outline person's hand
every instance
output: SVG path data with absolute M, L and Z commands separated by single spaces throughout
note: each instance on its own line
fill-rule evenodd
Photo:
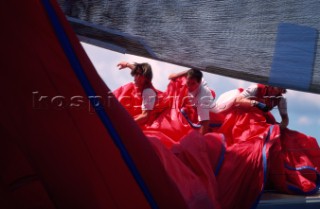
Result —
M 280 129 L 284 129 L 287 128 L 288 124 L 289 124 L 289 120 L 288 117 L 283 117 L 281 122 L 280 125 Z
M 128 62 L 124 61 L 123 61 L 118 64 L 117 65 L 117 66 L 119 69 L 120 70 L 125 68 L 128 67 Z
M 173 80 L 173 81 L 177 78 L 177 74 L 173 73 L 171 74 L 170 74 L 168 78 L 169 80 Z
M 261 110 L 265 112 L 268 112 L 269 110 L 269 109 L 266 104 L 265 104 L 261 102 L 254 101 L 253 106 L 254 106 Z

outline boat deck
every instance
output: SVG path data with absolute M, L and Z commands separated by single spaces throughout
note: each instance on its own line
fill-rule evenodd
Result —
M 279 208 L 284 209 L 282 208 L 289 209 L 319 209 L 320 207 L 320 189 L 317 194 L 309 196 L 292 195 L 276 193 L 272 192 L 265 192 L 262 196 L 258 205 L 257 209 L 278 209 Z

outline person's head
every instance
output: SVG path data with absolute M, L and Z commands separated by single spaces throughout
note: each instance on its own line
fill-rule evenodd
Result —
M 152 79 L 153 75 L 151 66 L 147 63 L 135 63 L 135 67 L 131 72 L 131 74 L 134 78 L 134 82 L 137 87 L 142 88 L 147 85 L 151 84 Z
M 285 94 L 287 90 L 286 89 L 281 87 L 269 86 L 269 90 L 268 91 L 269 95 L 273 95 L 277 96 L 275 95 L 280 95 Z
M 187 80 L 186 84 L 189 92 L 192 92 L 198 88 L 202 81 L 203 74 L 202 73 L 200 70 L 194 69 L 193 68 L 187 71 Z

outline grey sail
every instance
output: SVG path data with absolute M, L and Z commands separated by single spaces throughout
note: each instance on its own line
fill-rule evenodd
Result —
M 276 85 L 302 91 L 320 93 L 320 44 L 318 39 L 320 26 L 320 1 L 316 0 L 297 1 L 293 0 L 276 1 L 266 0 L 251 1 L 247 0 L 241 1 L 236 0 L 212 1 L 200 0 L 160 1 L 121 0 L 116 1 L 98 0 L 85 0 L 79 1 L 65 0 L 58 1 L 81 40 L 116 51 L 150 58 L 189 67 L 194 67 L 208 72 L 260 83 Z

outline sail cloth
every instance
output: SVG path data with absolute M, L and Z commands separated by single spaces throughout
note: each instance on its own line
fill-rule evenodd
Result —
M 197 119 L 196 111 L 193 111 L 194 106 L 188 102 L 187 91 L 185 83 L 186 77 L 180 77 L 169 82 L 167 89 L 158 100 L 160 105 L 164 100 L 167 106 L 158 105 L 150 114 L 157 114 L 156 120 L 141 127 L 143 131 L 155 148 L 157 153 L 166 166 L 167 171 L 177 184 L 181 186 L 179 182 L 187 180 L 193 174 L 195 179 L 205 183 L 208 198 L 218 206 L 224 209 L 249 208 L 255 208 L 265 188 L 273 189 L 279 192 L 290 194 L 309 195 L 317 193 L 320 186 L 320 149 L 315 138 L 287 128 L 282 130 L 271 113 L 266 113 L 254 107 L 249 108 L 234 106 L 234 100 L 244 89 L 236 89 L 222 94 L 217 100 L 217 105 L 213 107 L 210 117 L 210 124 L 222 123 L 219 127 L 215 126 L 213 131 L 203 136 L 197 132 L 195 123 Z M 132 98 L 130 103 L 135 104 L 135 110 L 141 109 L 141 99 L 138 94 L 132 95 L 136 88 L 132 82 L 120 87 L 113 92 L 124 107 L 134 116 L 140 111 L 132 111 L 132 105 L 128 105 L 128 98 Z M 180 163 L 173 157 L 172 152 L 180 159 Z M 159 113 L 158 109 L 160 106 L 165 109 Z M 186 169 L 186 165 L 190 170 Z
M 208 163 L 210 158 L 217 159 L 217 155 L 223 152 L 222 145 L 222 135 L 212 133 L 207 141 L 207 147 L 203 146 L 203 141 L 192 139 L 203 136 L 193 132 L 183 140 L 187 146 L 183 147 L 174 145 L 177 154 L 181 154 L 179 159 L 155 139 L 155 134 L 152 139 L 149 132 L 149 141 L 128 113 L 113 97 L 105 96 L 109 90 L 95 70 L 57 4 L 52 0 L 30 0 L 28 1 L 7 1 L 2 4 L 0 16 L 4 21 L 2 26 L 5 30 L 1 34 L 3 55 L 0 60 L 1 71 L 0 86 L 3 91 L 0 104 L 0 207 L 13 209 L 34 208 L 73 208 L 88 209 L 121 208 L 125 209 L 174 208 L 180 209 L 219 208 L 219 204 L 215 178 Z M 215 152 L 210 157 L 196 147 L 212 148 Z M 220 165 L 220 160 L 210 165 L 215 167 Z M 205 161 L 199 160 L 197 156 L 205 157 Z M 192 164 L 185 163 L 187 159 L 192 160 Z M 194 147 L 190 142 L 198 143 Z M 17 12 L 13 16 L 12 11 Z
M 174 208 L 187 209 L 192 208 L 210 208 L 208 207 L 197 207 L 199 203 L 208 200 L 204 206 L 212 206 L 200 184 L 190 184 L 186 180 L 179 188 L 169 175 L 163 163 L 155 153 L 153 148 L 132 118 L 114 98 L 106 95 L 109 90 L 97 73 L 56 2 L 52 0 L 32 0 L 28 1 L 7 1 L 2 4 L 0 13 L 3 31 L 0 36 L 3 41 L 0 63 L 1 68 L 0 85 L 2 92 L 0 106 L 0 208 L 13 209 L 36 208 L 71 208 L 90 209 L 121 208 L 125 209 Z M 202 198 L 194 199 L 195 195 Z
M 119 52 L 132 54 L 190 67 L 195 67 L 205 71 L 265 84 L 271 83 L 276 85 L 293 89 L 320 93 L 320 60 L 319 49 L 320 43 L 318 38 L 320 26 L 320 2 L 316 0 L 297 1 L 289 0 L 276 2 L 271 0 L 247 1 L 236 1 L 232 0 L 218 1 L 203 0 L 199 1 L 186 0 L 182 1 L 141 1 L 137 0 L 119 1 L 98 0 L 86 1 L 58 0 L 64 12 L 69 18 L 76 33 L 84 37 L 84 41 Z M 268 80 L 277 76 L 285 75 L 285 79 Z M 283 24 L 288 24 L 293 27 L 282 27 Z M 299 84 L 302 78 L 303 84 Z

